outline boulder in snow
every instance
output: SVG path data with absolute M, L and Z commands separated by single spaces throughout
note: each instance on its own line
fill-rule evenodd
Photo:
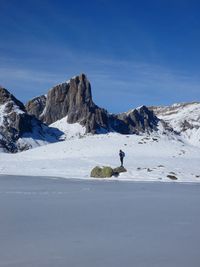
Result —
M 106 166 L 101 168 L 101 167 L 96 166 L 96 167 L 92 169 L 90 176 L 96 178 L 107 178 L 112 177 L 113 173 L 113 169 L 110 167 Z

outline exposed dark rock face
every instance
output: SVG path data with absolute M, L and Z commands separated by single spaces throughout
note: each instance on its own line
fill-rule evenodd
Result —
M 20 151 L 25 150 L 31 147 L 31 143 L 24 141 L 20 142 L 20 138 L 21 138 L 25 135 L 30 138 L 35 139 L 43 140 L 50 139 L 56 141 L 56 138 L 51 135 L 49 128 L 40 121 L 34 116 L 30 115 L 26 113 L 24 105 L 5 89 L 0 87 L 0 149 L 9 152 L 16 152 Z
M 2 105 L 6 103 L 7 103 L 7 108 L 8 110 L 10 106 L 10 110 L 12 108 L 12 104 L 14 103 L 23 111 L 25 111 L 25 107 L 24 107 L 23 103 L 22 103 L 11 94 L 10 95 L 9 91 L 4 88 L 0 87 L 0 105 Z
M 120 173 L 126 172 L 128 171 L 124 168 L 126 167 L 121 166 L 120 167 L 114 168 L 113 171 L 113 175 L 115 176 L 119 176 Z
M 49 125 L 67 116 L 67 123 L 75 123 L 77 122 L 86 127 L 86 133 L 93 133 L 91 134 L 114 131 L 124 134 L 130 134 L 144 132 L 149 132 L 157 129 L 158 118 L 154 114 L 154 113 L 144 106 L 138 109 L 136 109 L 130 112 L 117 115 L 109 114 L 106 110 L 95 105 L 92 99 L 91 86 L 85 74 L 82 74 L 73 78 L 69 81 L 58 85 L 54 87 L 47 93 L 46 104 L 44 107 L 45 100 L 41 101 L 42 96 L 36 101 L 42 103 L 42 105 L 35 104 L 35 100 L 30 101 L 26 106 L 29 113 L 34 115 L 45 123 Z
M 29 115 L 25 113 L 25 109 L 24 105 L 5 89 L 4 88 L 0 88 L 0 104 L 2 108 L 3 106 L 2 113 L 3 111 L 2 118 L 2 123 L 0 127 L 6 127 L 9 132 L 12 136 L 13 138 L 19 136 L 25 132 L 30 131 L 31 131 L 30 122 L 34 118 Z
M 26 105 L 26 109 L 27 111 L 30 115 L 34 115 L 35 117 L 39 119 L 46 105 L 46 97 L 45 95 L 41 95 L 43 96 L 36 97 L 28 102 Z
M 126 113 L 124 113 L 117 115 L 117 119 L 122 121 L 124 125 L 122 125 L 115 131 L 120 132 L 126 134 L 138 134 L 144 132 L 152 132 L 153 130 L 157 130 L 158 119 L 154 114 L 153 112 L 149 110 L 146 106 L 143 106 L 139 108 Z
M 86 127 L 86 132 L 94 133 L 101 128 L 108 129 L 108 118 L 107 111 L 104 110 L 95 105 L 92 100 L 91 87 L 89 82 L 84 74 L 82 74 L 73 78 L 68 82 L 60 84 L 54 87 L 48 92 L 46 101 L 46 105 L 42 115 L 40 117 L 41 120 L 48 125 L 66 116 L 67 116 L 67 123 L 74 123 L 78 122 Z

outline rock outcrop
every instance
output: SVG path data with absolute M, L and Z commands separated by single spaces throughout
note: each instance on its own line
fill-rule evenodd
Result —
M 41 95 L 43 96 L 36 97 L 28 102 L 25 107 L 26 107 L 27 112 L 31 115 L 33 115 L 37 118 L 40 119 L 42 112 L 43 112 L 46 105 L 46 97 L 45 95 Z
M 119 176 L 120 173 L 123 173 L 128 171 L 122 166 L 119 167 L 113 169 L 113 171 L 114 175 L 113 173 L 114 176 Z
M 113 176 L 118 177 L 120 174 L 121 173 L 127 172 L 127 170 L 122 166 L 115 168 L 114 169 L 109 166 L 105 166 L 101 167 L 97 166 L 93 168 L 90 174 L 90 177 L 97 178 L 109 178 Z
M 54 87 L 48 92 L 46 101 L 46 105 L 42 114 L 40 118 L 43 122 L 49 125 L 56 121 L 61 119 L 67 116 L 67 123 L 74 123 L 78 122 L 82 125 L 86 127 L 86 132 L 96 133 L 96 130 L 100 129 L 101 127 L 107 129 L 108 127 L 107 116 L 107 112 L 103 109 L 101 109 L 93 103 L 92 99 L 91 88 L 90 84 L 85 75 L 82 74 L 73 78 L 68 82 L 60 84 Z
M 114 173 L 113 174 L 113 169 L 111 167 L 107 166 L 102 167 L 96 166 L 96 167 L 92 169 L 90 176 L 90 177 L 97 178 L 108 178 L 112 177 Z
M 4 88 L 0 88 L 0 150 L 8 152 L 16 152 L 28 149 L 35 145 L 36 145 L 42 142 L 45 143 L 58 141 L 56 136 L 53 132 L 49 127 L 45 125 L 34 116 L 27 114 L 26 111 L 25 106 L 8 91 Z
M 118 132 L 125 134 L 137 134 L 145 132 L 152 132 L 153 130 L 157 130 L 157 127 L 159 120 L 152 111 L 149 110 L 146 106 L 142 106 L 142 107 L 135 109 L 132 110 L 126 113 L 121 113 L 123 114 L 116 115 L 116 120 L 111 120 L 111 124 L 113 129 Z M 121 125 L 117 125 L 117 127 L 115 126 L 117 121 L 118 122 L 119 122 L 119 120 Z M 113 124 L 114 121 L 114 126 Z
M 143 132 L 150 132 L 157 129 L 158 119 L 147 107 L 143 106 L 141 108 L 135 109 L 129 112 L 115 115 L 113 114 L 109 114 L 106 110 L 99 107 L 94 103 L 92 99 L 91 86 L 85 74 L 81 74 L 80 76 L 76 76 L 68 81 L 53 87 L 48 93 L 46 98 L 42 96 L 29 101 L 26 107 L 29 114 L 33 114 L 45 123 L 49 125 L 67 116 L 67 123 L 79 123 L 86 128 L 86 133 L 104 133 L 113 131 L 124 134 L 135 134 Z

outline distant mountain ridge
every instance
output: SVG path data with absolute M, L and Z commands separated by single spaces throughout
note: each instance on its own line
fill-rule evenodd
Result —
M 119 114 L 111 114 L 106 110 L 98 106 L 93 102 L 92 95 L 91 85 L 85 74 L 81 74 L 72 78 L 68 81 L 64 82 L 53 87 L 44 95 L 36 97 L 29 101 L 25 106 L 4 88 L 0 88 L 0 151 L 7 152 L 16 152 L 26 150 L 38 146 L 74 137 L 82 136 L 86 134 L 96 134 L 114 132 L 121 134 L 147 134 L 156 133 L 177 138 L 183 141 L 196 146 L 200 146 L 200 102 L 176 104 L 164 107 L 148 107 L 144 106 Z
M 158 118 L 164 121 L 179 135 L 183 138 L 183 140 L 191 144 L 196 146 L 200 146 L 200 102 L 190 102 L 186 103 L 182 103 L 174 104 L 170 106 L 167 106 L 149 107 L 150 111 L 151 110 L 155 113 Z
M 64 83 L 58 85 L 49 90 L 47 96 L 42 95 L 42 96 L 29 101 L 26 105 L 27 112 L 34 115 L 45 123 L 49 125 L 57 121 L 67 117 L 67 122 L 71 124 L 74 123 L 79 123 L 86 128 L 86 133 L 91 133 L 93 134 L 110 132 L 114 131 L 123 134 L 138 134 L 144 132 L 150 132 L 157 129 L 158 119 L 147 107 L 143 106 L 139 109 L 135 109 L 128 113 L 116 114 L 110 114 L 104 109 L 99 107 L 93 102 L 92 97 L 91 86 L 85 74 L 81 74 L 80 76 L 77 76 Z

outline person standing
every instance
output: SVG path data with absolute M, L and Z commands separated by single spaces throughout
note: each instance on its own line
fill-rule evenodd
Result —
M 119 154 L 121 165 L 122 168 L 123 166 L 123 162 L 125 155 L 125 153 L 121 150 L 120 149 Z

